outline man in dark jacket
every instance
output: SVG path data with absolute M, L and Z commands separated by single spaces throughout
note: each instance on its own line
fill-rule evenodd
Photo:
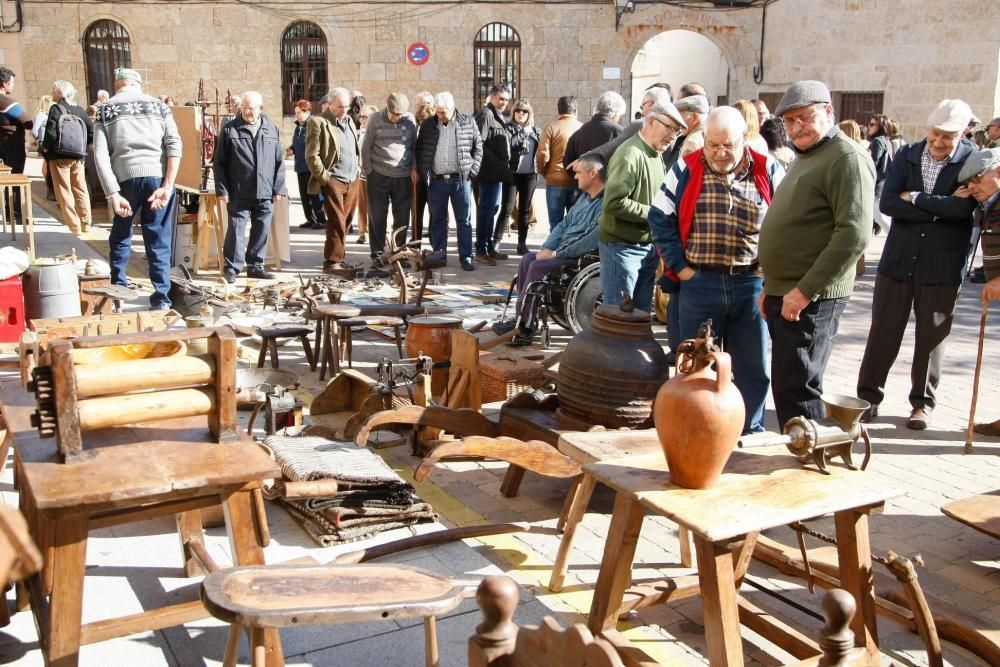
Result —
M 570 165 L 587 152 L 604 145 L 616 138 L 624 129 L 618 124 L 618 120 L 625 110 L 625 101 L 617 92 L 607 91 L 598 98 L 594 115 L 590 120 L 586 122 L 569 138 L 563 158 L 563 166 L 569 170 Z
M 968 193 L 956 197 L 959 173 L 976 146 L 961 137 L 973 112 L 962 100 L 943 100 L 929 117 L 927 139 L 902 147 L 889 166 L 880 201 L 880 210 L 894 220 L 880 259 L 872 304 L 872 321 L 856 387 L 859 397 L 873 404 L 862 420 L 869 421 L 878 415 L 887 377 L 900 348 L 911 310 L 915 312 L 916 324 L 909 399 L 912 409 L 906 426 L 918 430 L 926 429 L 935 403 L 935 392 L 940 378 L 945 339 L 949 333 L 969 251 L 975 201 Z
M 488 103 L 475 116 L 475 122 L 483 141 L 483 161 L 478 177 L 479 193 L 476 227 L 476 262 L 494 266 L 497 259 L 507 259 L 507 255 L 498 252 L 493 239 L 502 237 L 504 230 L 497 230 L 500 234 L 494 234 L 495 225 L 507 225 L 513 208 L 514 199 L 513 176 L 510 166 L 511 154 L 511 133 L 503 113 L 511 99 L 511 87 L 504 83 L 492 86 Z
M 227 282 L 233 283 L 246 262 L 248 278 L 274 279 L 274 275 L 266 271 L 263 265 L 264 254 L 273 213 L 273 202 L 287 196 L 283 155 L 278 129 L 262 111 L 263 101 L 260 92 L 249 91 L 243 94 L 239 116 L 225 125 L 220 133 L 215 147 L 213 164 L 217 195 L 228 204 L 228 226 L 224 246 L 225 267 L 223 276 Z M 247 220 L 251 221 L 249 244 L 245 240 Z
M 456 110 L 453 95 L 449 92 L 442 92 L 435 97 L 436 115 L 427 119 L 422 124 L 416 141 L 416 178 L 428 181 L 428 204 L 430 212 L 430 240 L 433 251 L 445 252 L 447 246 L 448 226 L 448 203 L 450 199 L 455 218 L 458 250 L 462 268 L 467 271 L 475 270 L 473 264 L 471 216 L 472 195 L 470 179 L 479 173 L 483 157 L 482 139 L 472 117 Z
M 24 107 L 12 97 L 15 85 L 15 73 L 7 67 L 0 67 L 0 158 L 16 174 L 23 173 L 26 161 L 25 130 L 31 130 L 33 123 L 32 117 Z M 13 208 L 16 216 L 20 218 L 20 192 L 15 190 Z

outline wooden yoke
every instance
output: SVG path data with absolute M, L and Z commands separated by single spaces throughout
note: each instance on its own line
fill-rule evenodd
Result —
M 223 444 L 238 439 L 235 394 L 237 343 L 231 328 L 222 327 L 115 335 L 51 341 L 48 350 L 32 373 L 31 389 L 36 393 L 38 408 L 31 421 L 42 437 L 57 437 L 59 453 L 66 462 L 87 458 L 82 441 L 82 432 L 135 423 L 205 415 L 213 439 Z M 184 356 L 186 341 L 208 338 L 208 355 Z M 162 353 L 165 348 L 169 356 L 141 356 Z M 113 351 L 101 352 L 95 348 L 119 348 Z M 91 356 L 90 363 L 81 363 L 84 356 Z

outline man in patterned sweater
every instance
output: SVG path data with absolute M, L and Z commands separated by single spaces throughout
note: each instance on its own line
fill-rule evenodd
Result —
M 711 318 L 715 334 L 722 340 L 733 361 L 734 381 L 747 405 L 743 433 L 764 431 L 764 409 L 770 382 L 767 367 L 767 338 L 765 322 L 757 306 L 763 283 L 756 252 L 761 222 L 784 172 L 773 158 L 755 152 L 746 145 L 747 124 L 737 109 L 721 106 L 708 115 L 704 147 L 681 158 L 670 170 L 650 209 L 649 224 L 654 242 L 667 267 L 668 292 L 682 292 L 679 314 L 679 341 L 696 337 L 700 324 Z
M 142 77 L 134 70 L 120 67 L 115 74 L 116 94 L 100 107 L 95 124 L 95 160 L 103 189 L 115 214 L 109 239 L 112 284 L 127 285 L 126 269 L 130 252 L 133 220 L 138 212 L 154 294 L 150 298 L 150 307 L 155 310 L 168 310 L 171 304 L 169 297 L 173 210 L 175 205 L 174 184 L 181 158 L 182 143 L 169 107 L 154 97 L 142 94 Z

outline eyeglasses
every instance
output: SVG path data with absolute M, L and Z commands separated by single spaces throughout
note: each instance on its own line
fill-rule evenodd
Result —
M 877 128 L 878 124 L 876 121 L 870 121 L 867 124 L 869 127 L 876 126 Z
M 705 150 L 712 152 L 718 152 L 723 150 L 727 153 L 733 154 L 742 148 L 742 141 L 737 143 L 731 143 L 717 144 L 707 140 L 704 145 Z
M 660 123 L 669 133 L 669 137 L 674 138 L 679 132 L 681 129 L 664 121 L 654 115 L 655 116 L 651 116 L 654 121 Z
M 783 116 L 783 122 L 786 128 L 791 128 L 797 126 L 801 127 L 813 121 L 818 114 L 818 109 L 814 106 L 811 113 L 797 118 L 791 119 Z
M 967 181 L 967 183 L 978 185 L 981 179 L 986 173 L 990 171 L 990 169 L 986 169 L 971 177 Z
M 528 114 L 528 110 L 527 109 L 519 108 L 517 109 L 515 109 L 514 112 L 515 114 L 520 113 Z

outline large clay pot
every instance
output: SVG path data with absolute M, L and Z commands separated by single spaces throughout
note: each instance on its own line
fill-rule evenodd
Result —
M 462 320 L 454 317 L 432 316 L 420 316 L 408 318 L 405 342 L 405 350 L 408 357 L 415 357 L 421 353 L 429 357 L 435 362 L 450 359 L 451 332 L 462 328 Z M 432 371 L 432 395 L 436 397 L 444 393 L 447 386 L 448 369 L 440 368 Z
M 677 374 L 659 389 L 654 408 L 654 420 L 658 436 L 666 457 L 672 483 L 686 488 L 703 489 L 715 485 L 740 436 L 745 417 L 745 407 L 741 394 L 732 382 L 730 356 L 712 344 L 710 328 L 703 326 L 698 339 L 685 341 L 678 349 Z M 714 362 L 716 370 L 710 368 Z
M 625 311 L 616 306 L 600 306 L 594 313 L 589 330 L 582 331 L 569 342 L 560 360 L 557 381 L 557 390 L 560 406 L 556 416 L 564 423 L 574 428 L 585 429 L 597 425 L 613 428 L 646 428 L 652 424 L 652 403 L 660 386 L 668 375 L 669 366 L 662 348 L 653 338 L 649 313 L 642 311 Z

